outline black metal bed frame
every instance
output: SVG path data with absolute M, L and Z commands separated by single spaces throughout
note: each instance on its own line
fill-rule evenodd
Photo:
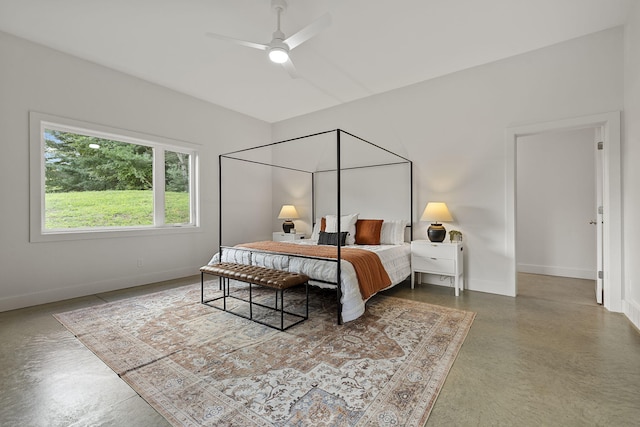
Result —
M 228 159 L 311 174 L 312 224 L 315 219 L 316 212 L 315 191 L 315 173 L 336 172 L 336 191 L 337 195 L 336 214 L 337 218 L 341 218 L 341 174 L 342 170 L 348 170 L 405 164 L 409 164 L 410 213 L 409 217 L 410 239 L 413 240 L 413 229 L 412 225 L 413 215 L 413 161 L 390 151 L 371 142 L 338 128 L 331 130 L 316 133 L 239 150 L 219 155 L 218 160 L 219 206 L 219 256 L 222 261 L 222 252 L 226 247 L 222 244 L 223 228 L 223 195 L 222 191 L 223 159 Z M 236 157 L 238 154 L 250 151 L 279 145 L 331 133 L 336 132 L 336 164 L 335 169 L 319 170 L 311 171 Z M 341 137 L 342 133 L 385 152 L 400 159 L 396 162 L 341 168 Z M 338 308 L 337 313 L 337 323 L 342 325 L 342 317 L 341 260 L 341 246 L 337 245 L 337 258 L 326 258 L 297 255 L 288 255 L 293 257 L 319 259 L 336 262 L 336 283 L 313 279 L 311 280 L 336 286 Z M 337 233 L 341 232 L 340 225 L 341 221 L 337 221 Z

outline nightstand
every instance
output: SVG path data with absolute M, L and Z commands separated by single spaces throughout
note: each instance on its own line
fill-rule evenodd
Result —
M 459 291 L 464 289 L 463 250 L 464 248 L 462 242 L 448 243 L 437 243 L 426 240 L 416 240 L 411 242 L 411 287 L 414 288 L 416 272 L 418 275 L 418 283 L 421 283 L 421 273 L 428 273 L 437 275 L 450 276 L 454 277 L 455 291 L 455 295 L 459 297 Z
M 284 242 L 298 240 L 306 238 L 304 233 L 295 233 L 273 232 L 272 239 L 273 241 L 280 242 Z

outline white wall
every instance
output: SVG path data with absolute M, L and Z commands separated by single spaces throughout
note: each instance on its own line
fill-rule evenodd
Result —
M 411 220 L 410 198 L 410 167 L 407 163 L 368 168 L 345 170 L 341 172 L 341 208 L 342 214 L 358 213 L 361 219 Z M 337 175 L 333 172 L 316 174 L 316 212 L 318 217 L 336 213 L 337 203 L 336 197 Z
M 588 279 L 596 279 L 596 227 L 588 222 L 596 219 L 595 129 L 583 129 L 571 131 L 547 133 L 520 137 L 517 141 L 517 249 L 518 271 L 522 272 Z
M 312 174 L 309 172 L 302 172 L 276 168 L 272 171 L 273 183 L 273 189 L 279 188 L 278 192 L 274 190 L 272 206 L 272 211 L 267 213 L 272 217 L 272 231 L 283 231 L 282 225 L 285 219 L 278 219 L 278 215 L 283 205 L 294 205 L 299 216 L 299 219 L 293 219 L 295 227 L 297 233 L 304 233 L 306 238 L 310 238 L 312 231 L 313 224 L 312 213 Z
M 636 326 L 640 329 L 640 264 L 637 259 L 640 252 L 640 192 L 637 187 L 640 182 L 640 119 L 640 4 L 635 2 L 633 10 L 629 16 L 625 31 L 625 54 L 624 77 L 625 90 L 624 99 L 622 157 L 623 203 L 625 287 L 624 292 L 624 311 Z
M 623 29 L 616 28 L 515 57 L 481 66 L 340 106 L 274 124 L 273 135 L 276 140 L 339 127 L 413 160 L 415 193 L 414 222 L 419 216 L 428 200 L 446 201 L 456 222 L 450 225 L 463 231 L 467 248 L 466 277 L 470 289 L 505 294 L 510 292 L 509 266 L 515 262 L 506 252 L 506 197 L 504 132 L 507 127 L 587 115 L 622 109 Z M 414 239 L 424 235 L 427 224 L 415 223 Z
M 217 248 L 218 240 L 218 153 L 231 151 L 239 141 L 246 147 L 260 144 L 270 140 L 270 125 L 265 123 L 120 73 L 0 32 L 0 145 L 2 149 L 0 166 L 0 311 L 25 306 L 195 274 Z M 131 238 L 120 238 L 42 243 L 29 243 L 29 110 L 200 144 L 201 230 L 190 233 Z M 239 230 L 246 234 L 262 233 L 271 228 L 271 217 L 253 217 L 251 222 L 230 230 L 231 238 Z M 263 197 L 268 204 L 272 196 L 268 187 Z M 143 258 L 143 267 L 137 268 L 137 258 Z

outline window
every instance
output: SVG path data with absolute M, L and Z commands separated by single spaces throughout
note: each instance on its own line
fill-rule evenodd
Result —
M 31 241 L 37 241 L 76 238 L 92 238 L 99 234 L 111 236 L 117 234 L 193 228 L 197 226 L 196 168 L 197 152 L 193 145 L 152 136 L 31 112 L 31 216 Z

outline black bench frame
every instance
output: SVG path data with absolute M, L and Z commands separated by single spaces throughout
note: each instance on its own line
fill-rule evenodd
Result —
M 206 300 L 204 298 L 204 278 L 205 272 L 201 270 L 201 303 L 269 327 L 282 331 L 284 331 L 300 323 L 309 318 L 309 284 L 308 280 L 304 283 L 306 296 L 305 315 L 291 312 L 284 309 L 284 292 L 287 288 L 283 289 L 262 285 L 256 285 L 262 287 L 268 287 L 276 290 L 275 301 L 275 307 L 269 306 L 253 301 L 252 288 L 252 283 L 248 281 L 249 289 L 249 300 L 232 295 L 230 294 L 230 280 L 243 281 L 239 279 L 232 279 L 222 276 L 218 276 L 220 281 L 219 290 L 222 290 L 224 295 Z M 279 327 L 260 320 L 253 317 L 253 308 L 254 304 L 280 313 L 280 325 Z M 249 303 L 249 316 L 227 309 L 226 298 L 232 298 Z M 284 315 L 286 314 L 300 319 L 284 327 Z M 223 301 L 223 308 L 210 303 L 222 299 Z M 280 297 L 280 309 L 278 309 L 278 294 Z

